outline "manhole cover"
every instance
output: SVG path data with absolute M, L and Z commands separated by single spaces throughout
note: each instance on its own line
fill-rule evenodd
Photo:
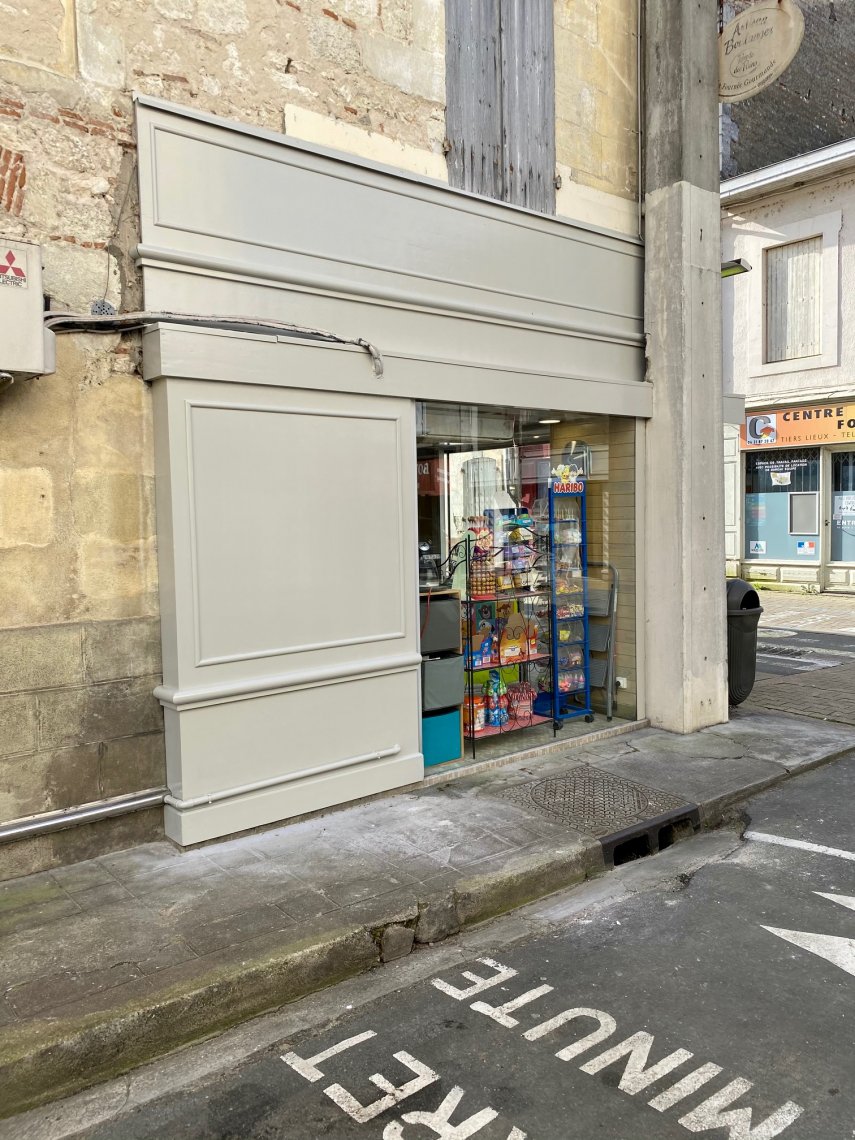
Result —
M 639 823 L 691 807 L 683 799 L 631 782 L 589 766 L 583 766 L 564 774 L 515 785 L 498 793 L 503 798 L 596 837 L 607 836 Z

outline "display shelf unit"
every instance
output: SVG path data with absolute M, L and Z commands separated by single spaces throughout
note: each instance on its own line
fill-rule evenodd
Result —
M 519 514 L 509 511 L 506 517 L 491 519 L 491 541 L 476 541 L 470 533 L 457 550 L 465 564 L 465 588 L 463 592 L 463 638 L 466 685 L 464 704 L 464 735 L 471 743 L 474 756 L 477 741 L 552 723 L 552 717 L 534 712 L 537 675 L 550 675 L 549 625 L 551 588 L 549 584 L 549 535 L 537 535 L 532 521 L 521 527 Z M 498 588 L 498 584 L 517 578 L 523 581 L 507 588 Z M 493 540 L 499 527 L 503 528 L 498 543 Z
M 565 481 L 555 478 L 550 484 L 548 497 L 549 573 L 551 600 L 550 613 L 551 693 L 539 695 L 534 711 L 544 715 L 551 709 L 555 727 L 559 729 L 565 721 L 582 717 L 590 723 L 594 718 L 591 706 L 590 643 L 588 589 L 586 493 L 585 482 L 580 479 Z
M 528 728 L 551 724 L 552 716 L 543 716 L 533 713 L 525 722 L 510 726 L 486 726 L 482 729 L 475 730 L 466 734 L 470 739 L 475 740 L 501 735 L 505 733 Z

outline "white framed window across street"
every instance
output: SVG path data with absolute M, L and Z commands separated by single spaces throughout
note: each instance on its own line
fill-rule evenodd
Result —
M 818 492 L 791 492 L 789 496 L 789 534 L 794 535 L 816 535 L 818 531 Z
M 750 376 L 758 377 L 838 365 L 839 287 L 839 238 L 842 222 L 841 211 L 836 211 L 743 235 L 738 256 L 745 256 L 754 268 L 749 277 L 748 363 Z
M 820 355 L 822 350 L 822 291 L 821 284 L 822 238 L 817 236 L 769 247 L 764 250 L 765 332 L 764 363 L 799 360 Z

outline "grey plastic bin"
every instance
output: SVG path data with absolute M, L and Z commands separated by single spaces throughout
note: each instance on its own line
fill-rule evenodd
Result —
M 756 590 L 747 582 L 741 579 L 730 579 L 727 584 L 727 634 L 729 702 L 731 706 L 739 705 L 749 696 L 753 688 L 756 672 L 757 632 L 759 620 L 763 611 Z
M 422 659 L 422 707 L 424 711 L 429 711 L 454 707 L 462 704 L 464 699 L 464 666 L 462 653 L 448 656 Z
M 420 621 L 422 629 L 420 650 L 422 654 L 433 654 L 459 650 L 461 636 L 461 604 L 459 598 L 446 595 L 431 596 L 430 600 L 423 594 L 420 598 Z

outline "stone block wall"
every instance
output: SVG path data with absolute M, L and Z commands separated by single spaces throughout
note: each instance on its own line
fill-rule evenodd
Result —
M 445 37 L 443 0 L 113 0 L 30 0 L 5 6 L 0 21 L 0 237 L 37 242 L 43 247 L 44 289 L 54 309 L 88 313 L 93 301 L 106 300 L 126 312 L 144 303 L 132 252 L 139 235 L 132 91 L 159 96 L 189 107 L 308 139 L 435 177 L 444 177 Z M 150 392 L 140 376 L 137 335 L 70 334 L 59 338 L 57 373 L 0 389 L 0 823 L 164 783 L 162 720 L 151 691 L 158 681 L 158 605 Z M 635 194 L 635 0 L 556 0 L 559 159 L 568 181 L 614 200 Z M 147 838 L 159 828 L 158 810 L 0 848 L 0 879 Z
M 164 783 L 163 727 L 160 706 L 151 693 L 160 671 L 160 631 L 157 617 L 117 621 L 71 622 L 0 630 L 0 819 L 7 821 L 160 786 Z M 160 833 L 159 810 L 0 847 L 0 879 L 148 839 Z
M 634 201 L 638 191 L 638 13 L 637 0 L 555 0 L 556 156 L 562 177 L 569 177 L 574 184 Z
M 141 291 L 131 252 L 139 234 L 131 93 L 135 90 L 274 130 L 285 130 L 297 110 L 309 121 L 341 123 L 351 149 L 371 157 L 375 139 L 406 159 L 414 153 L 443 164 L 444 110 L 443 0 L 279 0 L 142 0 L 132 6 L 113 0 L 33 0 L 5 11 L 0 26 L 0 235 L 42 244 L 45 289 L 54 308 L 86 313 L 101 298 L 126 311 L 142 307 Z M 137 336 L 69 335 L 59 338 L 57 372 L 0 390 L 0 758 L 0 823 L 165 784 L 162 712 L 151 692 L 160 679 L 158 602 L 150 392 L 140 376 Z M 21 874 L 158 835 L 161 812 L 157 809 L 0 847 L 0 878 Z

